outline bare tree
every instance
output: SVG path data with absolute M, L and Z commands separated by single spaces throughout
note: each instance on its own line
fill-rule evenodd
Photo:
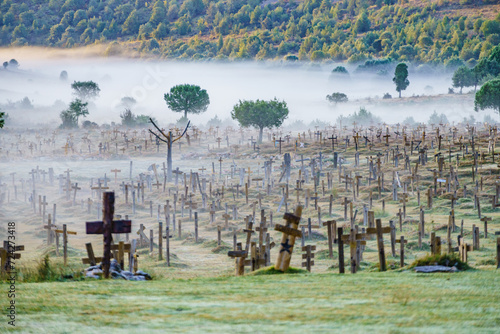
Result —
M 156 138 L 166 143 L 167 145 L 167 181 L 170 182 L 172 181 L 172 144 L 183 137 L 186 133 L 189 127 L 190 123 L 189 121 L 185 129 L 181 135 L 176 138 L 173 137 L 172 131 L 168 131 L 168 135 L 156 125 L 154 121 L 150 117 L 150 121 L 163 137 L 163 138 L 158 135 L 149 128 L 149 132 L 153 134 Z

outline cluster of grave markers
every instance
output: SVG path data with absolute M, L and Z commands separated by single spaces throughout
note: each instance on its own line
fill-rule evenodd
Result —
M 401 264 L 404 264 L 404 245 L 409 240 L 403 236 L 397 239 L 394 222 L 384 228 L 374 216 L 374 199 L 379 202 L 384 213 L 386 202 L 400 203 L 398 218 L 400 233 L 406 223 L 411 230 L 411 222 L 407 220 L 407 203 L 416 197 L 419 217 L 417 225 L 419 248 L 426 236 L 425 208 L 419 199 L 422 191 L 427 195 L 427 211 L 433 210 L 433 202 L 436 197 L 448 196 L 451 200 L 446 242 L 448 251 L 459 251 L 463 259 L 467 259 L 467 252 L 471 249 L 462 237 L 456 247 L 452 247 L 452 233 L 456 233 L 455 214 L 455 202 L 460 198 L 473 197 L 474 207 L 484 227 L 484 237 L 487 238 L 487 227 L 492 218 L 481 215 L 481 200 L 491 196 L 492 211 L 499 206 L 500 183 L 494 185 L 495 195 L 486 194 L 482 187 L 492 184 L 490 175 L 480 175 L 483 164 L 495 163 L 496 127 L 490 127 L 480 131 L 474 127 L 468 127 L 465 133 L 458 128 L 445 125 L 409 129 L 398 126 L 369 127 L 363 128 L 355 125 L 349 129 L 345 127 L 303 132 L 295 138 L 280 131 L 265 134 L 273 144 L 275 153 L 263 159 L 263 166 L 253 170 L 249 167 L 239 166 L 221 153 L 212 164 L 212 172 L 206 175 L 204 166 L 194 172 L 175 168 L 172 183 L 168 183 L 165 163 L 162 178 L 155 163 L 151 165 L 151 173 L 140 173 L 137 179 L 133 177 L 131 160 L 129 176 L 119 184 L 118 177 L 122 170 L 115 168 L 109 171 L 114 174 L 114 187 L 120 187 L 119 201 L 128 208 L 127 213 L 135 215 L 139 202 L 143 211 L 149 203 L 149 215 L 153 218 L 153 200 L 146 201 L 148 194 L 161 195 L 166 199 L 164 203 L 158 203 L 157 222 L 164 219 L 166 223 L 166 234 L 159 228 L 160 240 L 170 238 L 170 227 L 182 234 L 182 223 L 194 221 L 197 240 L 199 215 L 205 212 L 209 225 L 219 225 L 217 241 L 221 244 L 221 227 L 229 229 L 229 220 L 233 220 L 231 228 L 238 230 L 238 210 L 244 217 L 245 206 L 239 204 L 240 197 L 244 196 L 245 202 L 254 211 L 253 215 L 246 216 L 244 232 L 247 236 L 245 248 L 234 241 L 232 256 L 237 259 L 237 274 L 247 265 L 254 270 L 270 263 L 271 240 L 265 216 L 261 215 L 261 224 L 254 229 L 256 208 L 268 210 L 272 227 L 273 208 L 265 203 L 276 193 L 281 197 L 276 212 L 287 211 L 291 204 L 300 206 L 316 221 L 314 226 L 308 218 L 308 231 L 325 226 L 327 231 L 329 255 L 333 255 L 333 244 L 338 242 L 339 270 L 344 271 L 343 246 L 348 243 L 350 250 L 351 273 L 359 270 L 367 240 L 376 235 L 381 270 L 385 270 L 385 254 L 383 244 L 383 233 L 390 233 L 392 255 L 395 256 L 395 244 L 400 243 Z M 63 235 L 63 248 L 66 244 L 69 232 L 56 223 L 56 203 L 51 214 L 47 212 L 47 197 L 38 193 L 40 186 L 54 185 L 55 176 L 52 167 L 46 172 L 37 168 L 30 171 L 30 178 L 20 180 L 21 193 L 28 194 L 34 213 L 38 212 L 47 231 L 47 243 L 58 242 L 59 233 Z M 86 135 L 81 139 L 88 147 L 88 154 L 111 155 L 114 142 L 116 155 L 120 145 L 123 152 L 143 154 L 159 152 L 160 143 L 146 131 L 100 131 L 99 150 L 92 148 L 95 140 Z M 226 138 L 226 146 L 234 156 L 246 143 L 248 149 L 255 151 L 269 150 L 266 144 L 258 146 L 253 137 L 245 140 L 245 132 L 228 129 L 222 135 L 217 128 L 204 132 L 192 127 L 186 137 L 187 145 L 215 140 L 210 154 L 219 150 L 222 137 Z M 280 270 L 284 259 L 286 264 L 296 238 L 305 235 L 294 217 L 285 214 L 286 225 L 276 225 L 275 230 L 284 232 L 276 268 Z M 87 212 L 97 212 L 97 219 L 101 219 L 101 198 L 113 182 L 105 176 L 90 182 L 90 197 L 81 200 L 82 210 L 87 203 Z M 59 175 L 59 193 L 64 195 L 67 202 L 77 203 L 77 193 L 86 186 L 71 181 L 69 169 Z M 16 173 L 12 173 L 12 186 L 1 182 L 0 193 L 3 202 L 9 202 L 11 189 L 17 199 Z M 314 262 L 314 248 L 303 245 L 305 266 L 309 271 Z M 36 153 L 43 154 L 42 142 L 55 148 L 56 132 L 48 142 L 39 137 L 39 144 L 30 143 Z M 78 153 L 76 141 L 70 134 L 66 139 L 65 154 Z M 479 250 L 480 226 L 474 226 L 472 233 L 472 251 Z M 137 263 L 137 255 L 132 244 L 121 247 L 130 251 L 131 262 Z M 441 246 L 440 237 L 432 238 L 430 242 L 436 254 Z M 472 182 L 468 182 L 462 166 L 470 164 Z M 140 240 L 153 242 L 151 234 L 148 239 L 141 226 L 138 233 Z M 363 214 L 363 228 L 355 223 L 359 211 Z M 334 211 L 343 212 L 343 227 L 336 226 L 341 219 Z M 293 170 L 291 151 L 295 152 L 297 170 Z M 235 133 L 238 137 L 238 145 L 231 146 L 230 141 Z M 277 167 L 282 150 L 289 151 L 283 157 L 281 167 Z M 259 242 L 250 240 L 255 232 L 259 232 Z M 362 152 L 366 153 L 366 165 L 363 164 Z M 338 175 L 338 185 L 334 186 L 336 171 Z M 436 168 L 428 169 L 434 159 Z M 180 129 L 171 129 L 179 137 Z M 272 173 L 278 169 L 279 179 Z M 334 196 L 335 189 L 343 194 Z M 295 196 L 290 196 L 290 191 L 296 191 Z M 354 156 L 353 160 L 348 159 L 351 152 Z M 322 209 L 326 202 L 329 210 Z

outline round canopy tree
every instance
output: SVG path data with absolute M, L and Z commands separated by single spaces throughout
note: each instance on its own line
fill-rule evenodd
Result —
M 259 129 L 259 136 L 258 143 L 262 142 L 263 129 L 266 128 L 279 127 L 287 117 L 289 112 L 286 102 L 280 101 L 276 99 L 269 101 L 258 100 L 254 101 L 241 101 L 233 107 L 231 114 L 232 118 L 238 121 L 242 127 L 248 127 L 252 126 Z
M 74 93 L 77 97 L 79 99 L 84 101 L 88 101 L 95 98 L 99 96 L 100 89 L 97 83 L 96 83 L 92 81 L 76 81 L 71 84 L 71 88 L 73 89 Z
M 326 98 L 328 101 L 335 104 L 340 103 L 344 103 L 348 102 L 348 98 L 346 94 L 338 92 L 335 92 L 330 95 L 327 95 Z
M 206 90 L 202 89 L 198 85 L 182 84 L 183 85 L 178 85 L 171 88 L 169 93 L 164 94 L 164 99 L 171 110 L 175 112 L 183 112 L 186 119 L 187 117 L 187 113 L 198 114 L 206 111 L 210 103 L 209 96 Z
M 495 110 L 500 113 L 500 79 L 495 79 L 490 81 L 489 81 L 482 86 L 480 90 L 476 93 L 475 98 L 475 110 L 478 111 L 478 109 L 484 110 L 485 109 L 491 108 Z
M 395 71 L 395 75 L 393 79 L 394 84 L 395 83 L 396 87 L 396 91 L 398 91 L 400 99 L 401 97 L 401 91 L 406 89 L 409 85 L 408 74 L 408 69 L 407 65 L 403 63 L 399 63 L 396 67 Z

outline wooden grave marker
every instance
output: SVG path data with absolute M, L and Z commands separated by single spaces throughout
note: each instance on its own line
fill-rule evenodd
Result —
M 103 192 L 103 220 L 101 221 L 86 222 L 86 234 L 103 234 L 104 252 L 102 261 L 103 267 L 104 277 L 109 279 L 109 270 L 111 254 L 112 233 L 118 234 L 125 233 L 130 233 L 132 222 L 129 220 L 113 220 L 115 196 L 114 192 Z

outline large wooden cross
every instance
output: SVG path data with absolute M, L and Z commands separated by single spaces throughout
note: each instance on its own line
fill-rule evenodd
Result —
M 389 233 L 391 232 L 391 228 L 387 226 L 388 227 L 382 227 L 381 224 L 381 219 L 376 219 L 376 227 L 374 228 L 367 228 L 366 230 L 366 234 L 376 234 L 377 236 L 377 241 L 379 257 L 380 271 L 386 271 L 385 250 L 384 251 L 383 234 L 385 233 Z
M 103 192 L 103 220 L 101 221 L 86 222 L 86 234 L 102 234 L 103 236 L 104 250 L 102 262 L 104 275 L 105 278 L 109 278 L 109 270 L 111 254 L 112 233 L 118 234 L 121 233 L 130 233 L 132 222 L 129 220 L 113 220 L 115 196 L 114 192 Z
M 286 225 L 282 225 L 278 224 L 275 225 L 275 230 L 283 233 L 275 269 L 285 272 L 289 267 L 294 246 L 296 237 L 301 237 L 302 235 L 301 231 L 297 229 L 300 222 L 302 211 L 302 206 L 298 205 L 295 210 L 294 214 L 289 213 L 285 213 L 284 218 L 286 221 Z

